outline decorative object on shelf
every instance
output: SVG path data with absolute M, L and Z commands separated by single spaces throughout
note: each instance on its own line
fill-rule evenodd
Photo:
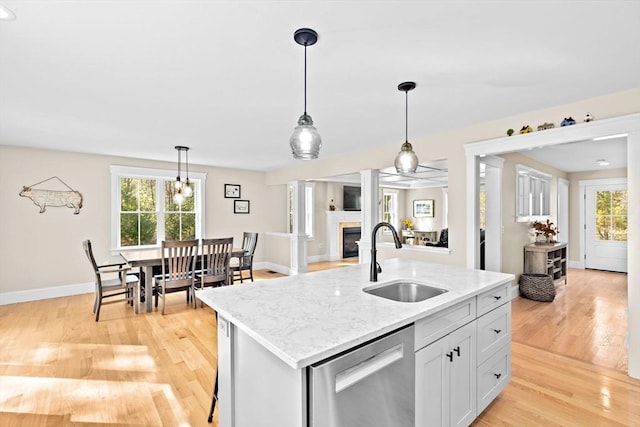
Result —
M 519 289 L 521 294 L 526 298 L 537 301 L 548 302 L 553 301 L 556 295 L 555 285 L 551 276 L 547 274 L 542 274 L 526 273 L 521 275 L 519 282 Z
M 413 217 L 434 217 L 434 199 L 428 199 L 424 200 L 413 200 Z
M 398 91 L 405 91 L 405 142 L 401 145 L 401 150 L 397 155 L 394 162 L 397 173 L 412 173 L 416 171 L 418 164 L 418 158 L 416 154 L 413 150 L 412 144 L 408 142 L 408 92 L 416 88 L 416 82 L 403 82 L 398 85 Z
M 508 136 L 512 136 L 512 135 L 514 132 L 514 130 L 510 128 L 506 131 L 506 133 Z
M 307 101 L 307 47 L 316 44 L 318 37 L 316 31 L 308 28 L 302 28 L 294 31 L 294 39 L 297 44 L 304 46 L 304 113 L 300 117 L 298 121 L 298 125 L 295 129 L 290 139 L 290 144 L 294 158 L 302 160 L 310 160 L 318 158 L 320 149 L 322 144 L 321 138 L 317 130 L 313 125 L 313 120 L 307 113 L 306 105 Z
M 227 198 L 235 198 L 239 199 L 241 196 L 241 186 L 236 184 L 225 184 L 224 189 L 224 197 Z
M 567 117 L 569 118 L 564 118 L 562 122 L 561 123 L 561 127 L 573 125 L 576 123 L 574 119 L 571 117 Z
M 520 134 L 524 134 L 533 132 L 533 129 L 528 125 L 524 125 L 519 132 Z
M 554 224 L 548 218 L 545 223 L 537 221 L 534 221 L 532 225 L 535 231 L 536 236 L 544 236 L 545 240 L 546 241 L 542 243 L 550 244 L 554 243 L 555 238 L 553 237 L 559 234 Z
M 335 207 L 334 201 L 335 200 L 331 199 L 329 207 L 330 211 L 335 211 L 336 209 L 336 205 Z
M 589 113 L 588 113 L 585 115 L 584 122 L 589 122 L 594 121 L 594 117 Z
M 538 131 L 546 130 L 550 129 L 555 128 L 555 125 L 553 123 L 549 123 L 545 122 L 544 124 L 536 126 Z
M 250 212 L 250 201 L 248 200 L 234 200 L 234 214 L 249 214 Z
M 402 221 L 402 223 L 403 229 L 410 230 L 411 230 L 414 224 L 409 218 L 404 218 Z
M 34 204 L 41 208 L 39 213 L 44 213 L 47 206 L 56 207 L 68 207 L 74 209 L 74 214 L 79 214 L 83 204 L 83 197 L 81 193 L 75 190 L 68 185 L 57 176 L 54 176 L 29 186 L 24 186 L 18 196 L 30 198 Z M 69 191 L 64 191 L 40 189 L 34 189 L 33 187 L 53 179 L 56 179 L 69 189 Z
M 192 185 L 189 180 L 188 173 L 188 155 L 189 147 L 183 146 L 177 146 L 173 147 L 178 151 L 178 174 L 174 183 L 174 191 L 173 199 L 174 203 L 178 204 L 182 204 L 186 197 L 190 197 L 193 192 Z M 182 182 L 181 177 L 181 154 L 184 150 L 186 157 L 185 163 L 186 169 L 186 178 L 184 182 Z

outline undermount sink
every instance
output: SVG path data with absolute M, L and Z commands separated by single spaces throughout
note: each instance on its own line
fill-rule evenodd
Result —
M 447 290 L 435 287 L 409 280 L 398 280 L 374 285 L 364 288 L 363 291 L 369 294 L 395 301 L 402 302 L 419 302 L 444 294 Z

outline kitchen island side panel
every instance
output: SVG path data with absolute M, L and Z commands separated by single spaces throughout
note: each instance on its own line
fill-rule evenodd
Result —
M 219 421 L 220 427 L 306 427 L 307 400 L 306 385 L 306 369 L 293 369 L 255 340 L 231 324 L 231 340 L 219 337 L 219 345 L 232 345 L 231 357 L 233 366 L 231 376 L 227 377 L 221 376 L 221 390 L 229 390 L 232 394 L 231 405 L 225 405 L 221 395 Z M 231 416 L 224 416 L 224 410 L 232 411 Z M 222 375 L 225 368 L 220 365 Z M 222 381 L 231 381 L 223 385 Z

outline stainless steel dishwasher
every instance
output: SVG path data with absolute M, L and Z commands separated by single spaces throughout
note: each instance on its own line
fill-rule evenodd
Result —
M 415 422 L 414 327 L 410 325 L 347 352 L 317 363 L 309 367 L 309 427 L 413 427 Z

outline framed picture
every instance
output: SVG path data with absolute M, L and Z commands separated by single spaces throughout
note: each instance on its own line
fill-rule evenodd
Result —
M 224 191 L 225 198 L 241 198 L 240 193 L 241 187 L 240 185 L 232 184 L 225 184 Z
M 250 212 L 250 201 L 248 200 L 235 200 L 234 203 L 234 214 L 249 214 Z
M 413 200 L 413 217 L 434 217 L 434 199 L 428 199 L 424 200 Z

